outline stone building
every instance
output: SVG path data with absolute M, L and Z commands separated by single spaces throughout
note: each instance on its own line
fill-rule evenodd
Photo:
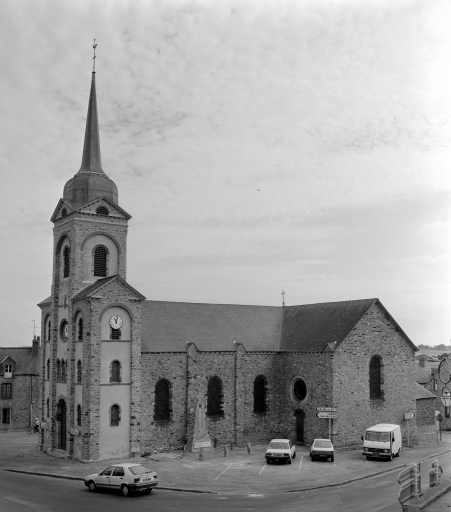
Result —
M 0 347 L 0 431 L 24 429 L 34 424 L 36 419 L 39 415 L 40 375 L 39 376 L 41 359 L 40 352 L 40 338 L 35 336 L 30 347 Z
M 81 169 L 67 183 L 51 219 L 54 225 L 52 294 L 41 303 L 44 347 L 42 362 L 42 417 L 45 427 L 41 440 L 44 450 L 58 450 L 84 461 L 128 456 L 152 449 L 179 445 L 186 442 L 194 420 L 193 412 L 198 394 L 207 400 L 207 427 L 210 438 L 220 443 L 265 440 L 279 435 L 304 443 L 331 433 L 337 445 L 358 442 L 365 428 L 379 422 L 402 424 L 405 412 L 416 409 L 414 345 L 378 299 L 370 299 L 310 305 L 273 307 L 149 301 L 126 281 L 126 237 L 130 215 L 119 206 L 117 186 L 106 176 L 101 164 L 94 72 L 92 78 Z M 332 423 L 317 416 L 318 407 L 337 407 L 337 417 Z

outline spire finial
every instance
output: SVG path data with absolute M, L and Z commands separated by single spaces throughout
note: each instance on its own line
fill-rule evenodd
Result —
M 283 301 L 282 306 L 285 306 L 285 302 L 284 299 L 285 293 L 283 289 L 281 293 Z
M 93 64 L 93 73 L 95 73 L 95 61 L 96 57 L 95 52 L 97 46 L 96 41 L 94 38 L 93 50 L 94 48 Z

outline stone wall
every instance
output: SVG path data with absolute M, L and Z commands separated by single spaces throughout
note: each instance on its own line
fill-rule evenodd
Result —
M 415 411 L 416 405 L 414 394 L 414 376 L 415 372 L 414 347 L 409 343 L 384 310 L 377 305 L 373 305 L 335 352 L 333 375 L 333 401 L 338 410 L 338 418 L 333 423 L 338 432 L 334 442 L 338 446 L 351 442 L 358 443 L 366 428 L 379 423 L 403 424 L 405 412 Z M 379 399 L 369 399 L 369 365 L 371 357 L 377 355 L 383 360 L 383 397 Z

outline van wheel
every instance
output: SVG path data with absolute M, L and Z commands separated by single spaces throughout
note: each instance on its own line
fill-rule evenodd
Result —
M 400 456 L 400 449 L 399 449 L 395 456 L 398 457 Z
M 393 459 L 393 455 L 391 452 L 389 459 L 389 461 L 392 461 Z

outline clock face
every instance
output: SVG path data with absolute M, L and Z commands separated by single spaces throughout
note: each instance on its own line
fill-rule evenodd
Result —
M 110 326 L 114 329 L 120 329 L 122 325 L 123 321 L 121 317 L 119 315 L 115 315 L 111 317 L 110 322 Z
M 63 342 L 66 342 L 68 338 L 69 334 L 69 329 L 68 324 L 66 320 L 65 320 L 61 323 L 60 330 L 60 335 Z

